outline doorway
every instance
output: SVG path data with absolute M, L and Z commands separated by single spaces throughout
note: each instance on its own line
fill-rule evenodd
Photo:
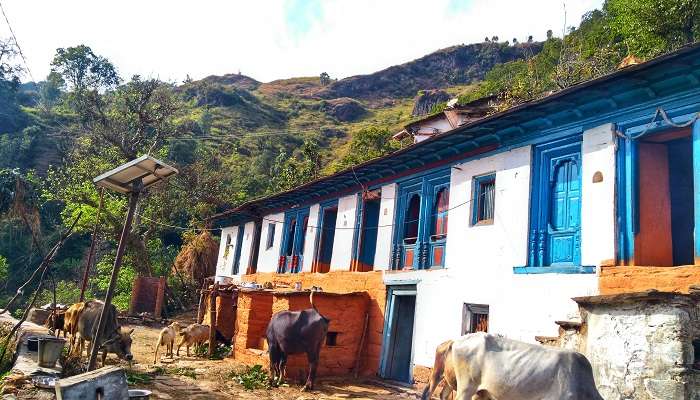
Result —
M 388 304 L 387 308 L 388 312 L 385 324 L 385 333 L 382 363 L 382 377 L 389 379 L 412 384 L 412 357 L 414 321 L 415 317 L 416 293 L 415 285 L 404 285 L 389 288 Z
M 374 261 L 376 250 L 380 209 L 380 194 L 374 193 L 373 196 L 366 198 L 361 201 L 359 235 L 357 247 L 353 261 L 352 270 L 361 272 L 372 271 L 374 266 Z
M 321 228 L 319 230 L 317 242 L 318 243 L 315 262 L 313 263 L 312 272 L 326 273 L 330 271 L 330 267 L 333 249 L 338 208 L 337 207 L 337 203 L 329 205 L 323 206 L 322 205 L 319 213 L 320 215 L 319 225 Z
M 692 142 L 689 129 L 682 129 L 652 135 L 637 142 L 638 170 L 638 227 L 634 239 L 634 265 L 655 266 L 677 266 L 694 264 L 694 195 Z

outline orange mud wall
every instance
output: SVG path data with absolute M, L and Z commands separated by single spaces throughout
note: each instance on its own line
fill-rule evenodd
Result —
M 671 206 L 667 149 L 666 144 L 646 143 L 639 143 L 639 231 L 635 237 L 634 254 L 634 265 L 661 266 L 673 266 L 673 253 L 671 215 Z
M 359 371 L 361 375 L 375 375 L 379 369 L 384 323 L 384 317 L 386 302 L 386 291 L 381 271 L 363 272 L 336 271 L 327 273 L 305 273 L 291 274 L 259 273 L 242 276 L 243 281 L 260 283 L 269 282 L 286 284 L 293 287 L 296 282 L 302 282 L 302 289 L 309 289 L 313 286 L 321 287 L 325 293 L 346 294 L 357 292 L 366 292 L 365 300 L 368 317 L 368 326 L 361 356 Z M 237 331 L 233 357 L 247 364 L 261 364 L 261 356 L 268 357 L 262 350 L 260 340 L 264 335 L 273 310 L 277 311 L 285 309 L 301 309 L 309 307 L 308 296 L 303 296 L 298 300 L 287 303 L 276 295 L 277 300 L 273 301 L 273 296 L 262 291 L 246 292 L 242 290 L 239 294 L 237 317 Z M 362 327 L 364 323 L 364 306 L 353 305 L 349 315 L 335 314 L 344 310 L 327 310 L 326 300 L 320 296 L 313 298 L 322 313 L 332 320 L 328 331 L 338 331 L 335 324 L 346 318 L 349 326 L 342 325 L 342 328 L 353 332 L 357 330 L 357 334 L 352 333 L 344 338 L 342 331 L 338 336 L 339 346 L 344 346 L 349 349 L 360 340 Z M 329 347 L 324 347 L 321 352 L 321 364 L 318 375 L 338 374 L 347 369 L 347 360 L 342 361 L 340 365 L 332 368 L 324 362 L 332 353 L 326 351 Z M 288 368 L 289 378 L 297 379 L 296 372 Z M 358 300 L 349 300 L 357 296 L 349 296 L 347 301 L 344 297 L 342 301 L 354 302 Z M 270 300 L 261 300 L 260 297 L 265 297 Z M 290 367 L 293 360 L 290 356 Z
M 614 267 L 601 267 L 601 271 L 599 279 L 599 294 L 603 295 L 638 292 L 653 289 L 671 292 L 688 293 L 689 285 L 700 284 L 700 266 L 662 267 L 645 267 L 623 266 Z

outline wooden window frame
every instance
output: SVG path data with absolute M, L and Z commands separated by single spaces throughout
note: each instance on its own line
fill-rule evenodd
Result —
M 471 224 L 472 226 L 493 225 L 495 217 L 495 208 L 496 172 L 473 177 L 472 194 L 472 203 Z M 483 197 L 484 191 L 483 189 L 485 185 L 492 182 L 494 187 L 493 210 L 493 216 L 489 219 L 480 219 L 480 210 L 483 204 Z
M 462 320 L 462 326 L 461 335 L 477 332 L 474 327 L 474 315 L 487 315 L 487 320 L 490 319 L 489 305 L 483 304 L 463 303 Z M 489 330 L 487 325 L 486 333 Z

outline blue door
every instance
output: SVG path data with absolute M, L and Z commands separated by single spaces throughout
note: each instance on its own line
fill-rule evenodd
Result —
M 303 263 L 303 254 L 305 243 L 306 233 L 308 225 L 309 209 L 297 210 L 289 212 L 285 215 L 284 234 L 282 244 L 282 252 L 280 259 L 278 272 L 283 273 L 287 272 L 296 273 L 301 271 Z
M 529 258 L 529 266 L 580 266 L 581 179 L 580 175 L 581 169 L 580 138 L 541 146 L 535 149 L 533 189 L 531 209 L 531 224 Z
M 581 193 L 580 170 L 580 153 L 574 153 L 568 156 L 550 160 L 551 177 L 549 198 L 550 206 L 547 230 L 549 240 L 546 265 L 578 265 L 580 250 L 580 213 Z
M 384 333 L 380 371 L 381 377 L 411 384 L 413 334 L 416 298 L 416 286 L 410 285 L 388 287 L 387 300 L 387 314 L 385 318 Z

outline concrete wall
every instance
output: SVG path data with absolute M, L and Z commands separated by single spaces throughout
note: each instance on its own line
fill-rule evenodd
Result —
M 244 225 L 243 240 L 241 246 L 241 251 L 239 269 L 239 276 L 245 274 L 248 266 L 250 262 L 250 258 L 252 253 L 252 247 L 254 239 L 255 222 L 249 222 Z
M 583 200 L 581 206 L 581 259 L 583 265 L 592 266 L 598 266 L 602 264 L 613 264 L 615 259 L 616 242 L 615 235 L 616 227 L 615 204 L 616 161 L 615 154 L 615 137 L 613 124 L 607 124 L 584 132 L 582 147 L 582 186 Z
M 310 211 L 304 244 L 302 264 L 302 272 L 311 272 L 313 263 L 316 252 L 316 241 L 317 235 L 320 229 L 319 224 L 319 215 L 320 205 L 316 204 L 310 207 Z
M 232 276 L 233 266 L 235 256 L 238 230 L 238 226 L 234 226 L 230 227 L 222 228 L 219 249 L 216 271 L 217 276 Z M 227 242 L 230 243 L 227 250 Z
M 348 271 L 351 264 L 353 239 L 355 232 L 355 218 L 357 210 L 358 197 L 356 193 L 340 198 L 338 204 L 338 210 L 333 250 L 330 267 L 331 271 Z
M 277 272 L 280 253 L 280 248 L 284 230 L 284 213 L 269 214 L 263 218 L 259 251 L 257 271 L 260 272 Z M 275 224 L 275 233 L 273 246 L 270 249 L 266 248 L 268 235 L 268 231 L 270 224 Z
M 393 244 L 393 228 L 396 200 L 396 184 L 382 185 L 381 192 L 380 213 L 378 223 L 377 245 L 374 262 L 374 270 L 387 270 L 391 269 L 391 255 Z

